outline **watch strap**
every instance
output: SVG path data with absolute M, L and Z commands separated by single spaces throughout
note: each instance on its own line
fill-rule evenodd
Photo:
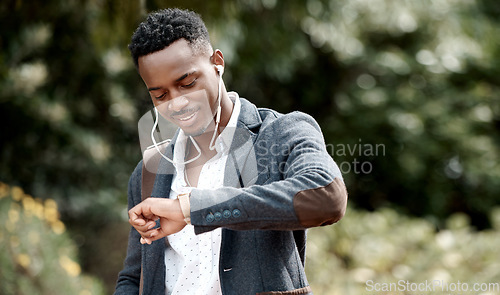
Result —
M 184 221 L 188 224 L 190 225 L 191 224 L 190 213 L 190 202 L 189 197 L 190 199 L 190 194 L 188 193 L 182 193 L 177 196 L 181 209 L 182 212 L 184 216 Z

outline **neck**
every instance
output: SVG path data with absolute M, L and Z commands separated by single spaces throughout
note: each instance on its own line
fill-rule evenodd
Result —
M 216 138 L 222 133 L 224 129 L 227 125 L 230 119 L 233 110 L 234 104 L 228 96 L 225 88 L 222 89 L 221 108 L 221 112 L 220 121 L 218 127 Z M 214 133 L 214 129 L 216 125 L 216 113 L 212 122 L 204 133 L 200 135 L 193 138 L 197 143 L 201 150 L 202 154 L 210 154 L 215 153 L 215 150 L 211 151 L 209 147 Z

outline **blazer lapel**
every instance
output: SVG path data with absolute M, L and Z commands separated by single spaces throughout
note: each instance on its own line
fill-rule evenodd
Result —
M 224 185 L 230 187 L 244 187 L 252 185 L 255 180 L 258 173 L 256 156 L 254 146 L 257 134 L 251 130 L 259 127 L 262 122 L 255 106 L 243 98 L 240 98 L 241 104 L 241 110 L 226 164 L 224 179 Z

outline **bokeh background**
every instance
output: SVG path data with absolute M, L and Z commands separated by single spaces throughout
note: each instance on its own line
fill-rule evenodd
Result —
M 390 294 L 384 291 L 368 290 L 367 281 L 382 283 L 431 281 L 481 283 L 482 290 L 473 294 L 500 294 L 500 268 L 500 55 L 500 2 L 493 0 L 314 0 L 294 1 L 272 0 L 207 1 L 57 0 L 41 1 L 3 0 L 0 8 L 0 294 L 111 294 L 125 255 L 128 230 L 126 199 L 128 177 L 141 157 L 136 122 L 152 105 L 126 49 L 132 33 L 147 12 L 166 7 L 190 8 L 200 13 L 208 26 L 214 46 L 224 52 L 226 63 L 224 79 L 229 90 L 235 90 L 259 106 L 286 112 L 301 110 L 314 116 L 322 127 L 329 152 L 341 167 L 349 193 L 349 209 L 344 219 L 334 226 L 310 230 L 306 264 L 309 280 L 316 294 Z

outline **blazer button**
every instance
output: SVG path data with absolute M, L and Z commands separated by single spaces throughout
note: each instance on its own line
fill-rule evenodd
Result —
M 214 215 L 211 213 L 206 216 L 206 221 L 209 223 L 213 222 L 215 219 Z
M 226 219 L 231 217 L 231 211 L 227 210 L 224 210 L 222 214 L 225 219 L 226 217 Z
M 220 212 L 216 212 L 213 216 L 214 216 L 215 221 L 218 221 L 222 219 L 222 214 Z
M 238 209 L 234 209 L 232 212 L 233 217 L 237 218 L 241 216 L 241 211 Z

